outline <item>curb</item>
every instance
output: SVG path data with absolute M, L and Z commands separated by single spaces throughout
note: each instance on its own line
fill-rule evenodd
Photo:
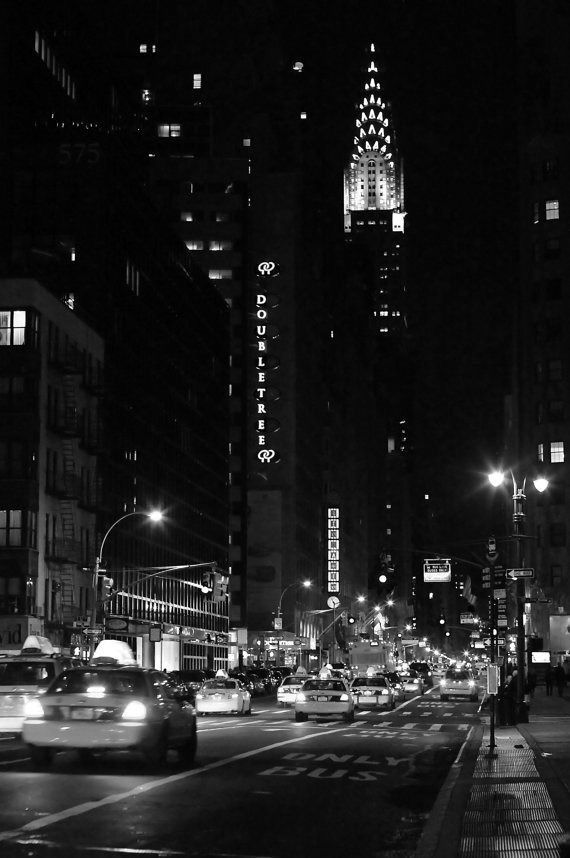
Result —
M 472 777 L 484 733 L 482 725 L 474 725 L 460 749 L 437 796 L 415 851 L 413 858 L 456 858 L 461 837 L 462 820 L 472 784 Z M 445 841 L 440 843 L 441 838 Z
M 567 787 L 557 774 L 554 768 L 547 758 L 542 755 L 541 748 L 532 734 L 531 729 L 526 725 L 518 725 L 518 730 L 534 753 L 534 763 L 540 777 L 544 781 L 560 823 L 566 832 L 570 832 L 570 794 Z

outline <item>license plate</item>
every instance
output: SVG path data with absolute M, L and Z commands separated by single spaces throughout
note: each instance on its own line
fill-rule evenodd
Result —
M 328 697 L 324 696 L 318 696 L 317 698 L 317 702 L 326 702 L 328 701 Z
M 94 711 L 92 708 L 88 708 L 71 709 L 71 720 L 93 720 L 94 715 Z

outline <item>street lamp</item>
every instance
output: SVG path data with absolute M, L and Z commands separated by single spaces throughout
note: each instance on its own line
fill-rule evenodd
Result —
M 148 517 L 151 521 L 157 522 L 163 519 L 163 513 L 158 510 L 153 510 L 149 512 L 135 511 L 126 514 L 120 517 L 111 524 L 103 536 L 95 561 L 92 583 L 92 608 L 90 622 L 90 658 L 94 656 L 95 646 L 96 612 L 98 580 L 103 552 L 104 546 L 107 538 L 112 530 L 120 523 L 129 517 L 137 515 L 143 515 Z
M 518 722 L 528 722 L 528 716 L 524 702 L 525 676 L 525 578 L 516 578 L 515 582 L 516 592 L 516 615 L 517 625 L 516 629 L 517 649 L 517 693 L 516 718 Z M 513 502 L 512 512 L 513 534 L 515 541 L 515 568 L 520 569 L 524 564 L 523 540 L 525 529 L 526 476 L 522 479 L 522 486 L 518 487 L 514 474 L 510 471 L 513 490 L 512 498 Z M 504 471 L 495 471 L 487 476 L 492 487 L 497 487 L 504 483 L 506 478 Z M 548 480 L 540 475 L 533 480 L 534 487 L 540 494 L 548 488 Z
M 283 595 L 289 590 L 295 587 L 304 587 L 308 589 L 312 586 L 312 581 L 308 579 L 303 581 L 296 581 L 289 585 L 284 588 L 281 592 L 277 608 L 276 619 L 280 619 L 282 615 L 282 608 L 281 610 Z M 275 628 L 279 628 L 279 622 L 275 627 Z

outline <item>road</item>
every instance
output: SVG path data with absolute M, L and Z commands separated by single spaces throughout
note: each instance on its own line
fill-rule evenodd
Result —
M 198 753 L 195 768 L 186 771 L 179 767 L 174 754 L 165 772 L 151 773 L 140 758 L 123 754 L 102 756 L 87 767 L 73 753 L 60 754 L 48 772 L 32 771 L 26 747 L 13 739 L 0 740 L 0 852 L 4 858 L 59 856 L 70 858 L 108 858 L 112 856 L 209 856 L 249 858 L 284 858 L 325 855 L 329 858 L 354 854 L 362 846 L 369 857 L 407 858 L 412 854 L 444 778 L 472 727 L 478 722 L 477 704 L 467 701 L 440 702 L 433 691 L 404 702 L 391 712 L 375 713 L 359 712 L 353 725 L 330 718 L 296 724 L 290 711 L 278 708 L 274 698 L 255 697 L 252 718 L 211 716 L 199 719 Z

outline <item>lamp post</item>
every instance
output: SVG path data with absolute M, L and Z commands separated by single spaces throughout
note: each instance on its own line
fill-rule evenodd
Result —
M 524 578 L 519 578 L 515 580 L 516 596 L 516 623 L 517 683 L 516 706 L 515 715 L 517 722 L 528 722 L 527 708 L 524 702 L 525 676 L 525 591 L 526 587 Z M 526 476 L 522 479 L 522 486 L 519 486 L 512 471 L 510 471 L 513 491 L 512 498 L 512 513 L 513 535 L 515 542 L 515 568 L 520 569 L 524 564 L 523 540 L 525 533 Z M 488 476 L 491 485 L 497 487 L 505 481 L 505 474 L 501 471 L 496 471 Z M 548 480 L 543 477 L 538 477 L 533 480 L 534 488 L 541 493 L 545 491 L 548 486 Z
M 126 514 L 120 517 L 111 524 L 103 536 L 95 561 L 92 583 L 92 608 L 89 629 L 90 627 L 90 658 L 93 657 L 95 649 L 95 639 L 97 598 L 98 580 L 105 541 L 113 529 L 126 518 L 137 515 L 143 515 L 148 517 L 151 521 L 156 522 L 162 520 L 163 516 L 162 511 L 154 510 L 150 512 L 134 511 Z

